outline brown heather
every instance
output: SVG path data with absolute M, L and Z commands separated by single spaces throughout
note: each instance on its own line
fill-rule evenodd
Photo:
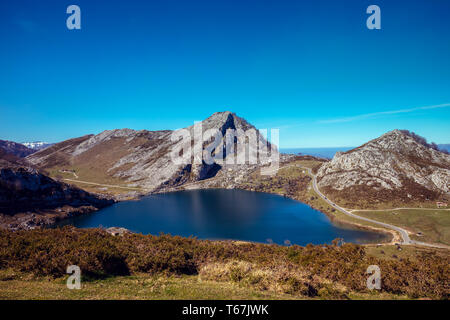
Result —
M 367 247 L 351 244 L 338 245 L 338 240 L 331 245 L 301 247 L 296 245 L 288 247 L 275 245 L 226 241 L 210 241 L 166 235 L 157 236 L 136 234 L 127 234 L 115 237 L 100 229 L 79 230 L 70 226 L 60 229 L 55 229 L 24 231 L 0 231 L 0 269 L 10 269 L 45 276 L 61 277 L 65 275 L 67 266 L 74 264 L 81 268 L 83 276 L 99 278 L 110 276 L 146 273 L 151 274 L 184 275 L 197 274 L 200 279 L 237 283 L 247 287 L 304 296 L 341 299 L 347 298 L 353 293 L 368 293 L 366 286 L 366 271 L 368 266 L 374 264 L 380 267 L 382 274 L 382 292 L 389 294 L 405 295 L 412 298 L 424 298 L 448 299 L 450 291 L 449 266 L 449 256 L 423 252 L 416 259 L 400 258 L 380 258 L 367 253 Z

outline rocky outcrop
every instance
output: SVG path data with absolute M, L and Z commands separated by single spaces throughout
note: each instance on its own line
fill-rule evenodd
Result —
M 405 201 L 416 201 L 433 200 L 450 191 L 450 155 L 441 152 L 420 141 L 406 131 L 394 130 L 357 148 L 344 153 L 337 153 L 331 161 L 322 165 L 317 174 L 319 187 L 325 191 L 341 199 L 346 199 L 358 197 L 364 197 L 370 201 L 377 202 L 399 199 Z
M 105 231 L 113 236 L 122 236 L 126 234 L 131 234 L 132 232 L 125 228 L 119 227 L 112 227 L 105 229 Z
M 61 218 L 66 218 L 75 215 L 94 211 L 113 203 L 114 201 L 100 196 L 89 193 L 64 183 L 58 182 L 39 172 L 38 170 L 18 164 L 11 163 L 4 160 L 0 160 L 0 226 L 12 229 L 28 229 L 51 224 Z

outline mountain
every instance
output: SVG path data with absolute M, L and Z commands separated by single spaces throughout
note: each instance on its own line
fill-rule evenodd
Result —
M 280 148 L 280 152 L 288 154 L 301 155 L 308 155 L 316 157 L 323 158 L 332 159 L 337 152 L 343 152 L 348 151 L 356 147 L 326 147 L 324 148 Z M 446 153 L 450 153 L 450 144 L 438 144 L 437 146 L 439 150 Z
M 20 161 L 20 158 L 17 156 L 11 153 L 7 153 L 4 149 L 0 148 L 0 159 L 13 163 Z
M 60 219 L 69 217 L 78 214 L 94 211 L 113 203 L 113 201 L 100 196 L 89 193 L 75 187 L 54 180 L 35 169 L 16 162 L 10 162 L 4 158 L 0 158 L 0 228 L 6 228 L 15 230 L 20 229 L 30 229 L 40 226 L 51 224 Z
M 23 142 L 22 145 L 26 146 L 26 147 L 35 151 L 38 151 L 47 148 L 47 147 L 52 145 L 52 143 L 42 142 L 43 141 L 38 141 L 36 142 Z
M 78 176 L 79 180 L 112 185 L 143 188 L 147 191 L 153 191 L 163 187 L 177 186 L 185 183 L 207 179 L 215 176 L 225 166 L 217 163 L 209 163 L 199 160 L 202 154 L 217 155 L 224 154 L 226 159 L 231 147 L 227 149 L 225 138 L 219 136 L 215 138 L 211 137 L 202 143 L 198 144 L 193 144 L 198 129 L 201 125 L 201 132 L 206 135 L 212 131 L 220 132 L 224 137 L 228 129 L 237 129 L 237 135 L 233 140 L 233 149 L 239 139 L 245 139 L 245 131 L 254 130 L 256 143 L 249 143 L 250 147 L 246 151 L 246 158 L 256 154 L 260 161 L 269 163 L 258 154 L 258 142 L 265 145 L 270 145 L 255 127 L 233 113 L 227 111 L 215 113 L 204 121 L 186 128 L 173 131 L 169 130 L 155 131 L 123 129 L 108 130 L 96 135 L 89 135 L 61 142 L 28 156 L 27 160 L 33 165 L 49 172 L 73 172 Z M 183 155 L 181 149 L 191 145 L 194 154 L 186 163 L 177 163 L 173 161 L 173 156 Z M 191 138 L 181 139 L 182 134 L 189 134 Z
M 0 140 L 0 151 L 2 154 L 12 156 L 16 158 L 22 158 L 27 156 L 33 153 L 35 151 L 19 143 L 14 142 L 10 141 Z
M 318 171 L 317 177 L 319 186 L 323 192 L 336 201 L 344 206 L 373 206 L 385 202 L 400 204 L 435 200 L 446 195 L 450 190 L 450 155 L 440 152 L 432 145 L 427 144 L 426 140 L 414 134 L 404 130 L 394 130 L 359 147 L 343 153 L 337 153 L 332 160 L 322 165 Z

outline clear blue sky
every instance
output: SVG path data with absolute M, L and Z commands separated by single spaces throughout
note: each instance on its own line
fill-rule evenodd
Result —
M 309 147 L 356 146 L 395 128 L 412 130 L 437 143 L 450 143 L 450 104 L 450 74 L 450 0 L 381 1 L 377 0 L 292 1 L 236 0 L 181 0 L 137 1 L 61 0 L 48 1 L 1 0 L 0 5 L 0 139 L 19 141 L 42 140 L 52 142 L 114 128 L 127 128 L 153 130 L 185 127 L 218 111 L 231 110 L 261 128 L 280 128 L 280 147 Z M 66 27 L 66 7 L 71 4 L 80 5 L 82 15 L 82 30 L 69 31 Z M 381 30 L 367 30 L 366 25 L 366 9 L 371 3 L 381 7 Z M 438 108 L 421 107 L 444 105 Z

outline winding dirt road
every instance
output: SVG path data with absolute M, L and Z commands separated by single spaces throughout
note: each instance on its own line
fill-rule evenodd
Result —
M 63 179 L 66 181 L 75 182 L 79 183 L 92 185 L 104 187 L 117 188 L 129 190 L 142 191 L 149 192 L 152 190 L 148 189 L 133 187 L 127 187 L 116 185 L 103 184 L 85 181 L 70 179 Z
M 418 245 L 438 248 L 442 248 L 449 249 L 449 247 L 445 245 L 433 244 L 412 240 L 410 238 L 408 233 L 405 229 L 386 223 L 364 217 L 354 214 L 349 211 L 356 211 L 352 210 L 348 211 L 347 209 L 343 208 L 329 200 L 326 196 L 322 194 L 317 185 L 316 175 L 313 174 L 311 169 L 306 167 L 301 167 L 302 169 L 306 169 L 313 178 L 313 189 L 317 194 L 334 208 L 340 211 L 350 217 L 354 218 L 379 225 L 383 227 L 397 231 L 401 235 L 402 239 L 402 244 L 409 245 Z

